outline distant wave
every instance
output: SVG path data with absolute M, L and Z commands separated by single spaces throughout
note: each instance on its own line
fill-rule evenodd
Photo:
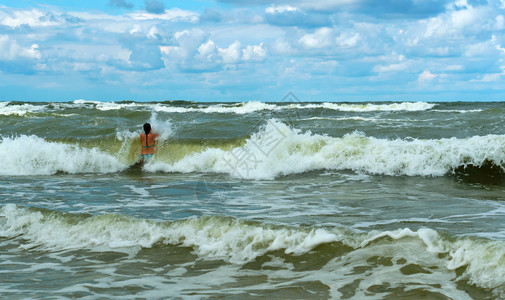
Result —
M 208 113 L 237 114 L 241 115 L 264 111 L 275 111 L 316 109 L 320 109 L 350 112 L 395 111 L 420 111 L 429 110 L 436 106 L 436 104 L 421 102 L 409 102 L 377 104 L 371 103 L 332 103 L 328 102 L 320 103 L 266 103 L 257 101 L 253 101 L 240 103 L 221 103 L 217 104 L 195 103 L 190 102 L 173 104 L 159 103 L 125 102 L 106 102 L 86 100 L 76 100 L 71 103 L 39 103 L 35 104 L 23 103 L 0 102 L 0 115 L 10 115 L 25 116 L 30 113 L 57 112 L 67 109 L 78 108 L 91 108 L 103 111 L 120 110 L 124 109 L 138 111 L 148 111 L 172 113 Z
M 152 104 L 146 103 L 140 103 L 130 102 L 126 103 L 108 102 L 85 100 L 80 99 L 82 100 L 74 100 L 76 101 L 72 102 L 78 106 L 92 105 L 97 109 L 103 111 L 113 110 L 126 109 L 131 109 L 135 110 L 135 109 L 148 107 L 152 106 Z
M 0 102 L 0 117 L 1 115 L 8 116 L 13 115 L 22 116 L 26 115 L 28 113 L 33 113 L 45 111 L 46 107 L 41 105 L 23 104 L 10 104 L 10 102 Z
M 321 104 L 309 104 L 302 106 L 296 108 L 321 108 L 339 111 L 356 112 L 383 111 L 422 111 L 431 109 L 437 105 L 435 104 L 423 102 L 412 102 L 390 103 L 384 104 L 362 103 L 349 104 L 341 103 L 330 103 L 326 102 Z
M 434 107 L 436 105 L 423 102 L 408 102 L 384 104 L 373 104 L 367 103 L 363 104 L 357 103 L 356 104 L 332 103 L 327 102 L 318 104 L 282 103 L 277 103 L 275 104 L 252 101 L 250 102 L 235 104 L 219 104 L 195 108 L 175 107 L 159 104 L 154 107 L 155 111 L 160 111 L 178 113 L 191 112 L 214 113 L 227 113 L 244 114 L 267 110 L 268 111 L 275 111 L 303 109 L 323 109 L 339 111 L 354 112 L 387 111 L 419 111 L 428 110 Z
M 502 261 L 505 256 L 505 245 L 503 241 L 495 241 L 483 238 L 442 236 L 437 231 L 426 228 L 415 231 L 406 228 L 389 231 L 376 231 L 361 233 L 338 227 L 328 228 L 303 226 L 299 227 L 292 227 L 254 222 L 219 216 L 196 217 L 168 222 L 155 222 L 150 220 L 110 214 L 94 216 L 65 213 L 34 208 L 26 208 L 12 204 L 0 205 L 0 237 L 12 239 L 21 239 L 19 248 L 28 250 L 37 249 L 48 251 L 59 251 L 85 249 L 98 252 L 109 251 L 124 252 L 134 256 L 143 248 L 171 246 L 190 247 L 200 258 L 212 260 L 219 259 L 235 264 L 244 264 L 252 261 L 261 256 L 274 252 L 289 256 L 304 255 L 305 259 L 310 259 L 310 255 L 322 255 L 330 258 L 328 264 L 331 272 L 335 272 L 333 263 L 342 262 L 344 268 L 347 260 L 367 261 L 380 257 L 393 259 L 390 271 L 398 272 L 400 268 L 408 269 L 411 263 L 423 274 L 463 278 L 479 287 L 491 290 L 497 296 L 504 297 L 505 273 L 505 266 Z
M 417 111 L 428 110 L 434 107 L 435 104 L 420 102 L 409 102 L 381 104 L 363 103 L 350 104 L 325 102 L 318 104 L 286 103 L 266 103 L 257 101 L 253 101 L 240 103 L 224 103 L 207 105 L 202 103 L 183 106 L 176 106 L 159 103 L 154 104 L 138 103 L 121 103 L 77 100 L 73 103 L 80 104 L 93 104 L 98 110 L 131 109 L 148 107 L 158 112 L 179 113 L 197 112 L 206 113 L 222 113 L 245 114 L 261 111 L 279 111 L 291 109 L 324 109 L 340 111 L 355 112 L 382 111 Z

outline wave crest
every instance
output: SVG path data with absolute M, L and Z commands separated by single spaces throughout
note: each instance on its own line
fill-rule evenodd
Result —
M 170 122 L 156 124 L 162 131 L 154 159 L 144 166 L 144 170 L 152 172 L 213 173 L 224 173 L 236 178 L 253 179 L 273 179 L 282 176 L 313 171 L 332 170 L 349 170 L 371 174 L 395 176 L 440 176 L 456 174 L 465 180 L 477 180 L 488 177 L 500 182 L 505 173 L 505 135 L 475 136 L 463 139 L 454 138 L 444 139 L 384 139 L 367 136 L 360 132 L 353 132 L 340 137 L 314 134 L 296 129 L 272 118 L 256 132 L 247 138 L 217 141 L 188 141 L 173 139 L 175 132 Z M 36 136 L 0 137 L 0 161 L 4 165 L 0 170 L 0 175 L 50 175 L 58 172 L 75 173 L 108 173 L 122 171 L 139 161 L 141 146 L 138 140 L 138 132 L 123 131 L 116 133 L 115 139 L 98 139 L 76 140 L 73 144 L 65 142 L 50 142 Z
M 275 120 L 270 120 L 260 130 L 247 139 L 244 145 L 228 150 L 217 148 L 208 148 L 201 152 L 187 154 L 180 160 L 170 163 L 158 160 L 145 167 L 148 171 L 175 172 L 204 172 L 226 173 L 236 177 L 252 179 L 272 179 L 278 176 L 300 173 L 317 170 L 350 170 L 375 174 L 396 176 L 400 175 L 415 176 L 441 176 L 452 173 L 459 168 L 469 166 L 482 166 L 490 162 L 502 169 L 505 162 L 505 136 L 499 135 L 476 136 L 465 139 L 452 138 L 431 140 L 413 139 L 381 139 L 367 136 L 359 132 L 350 133 L 340 138 L 314 134 L 295 129 Z
M 406 260 L 433 274 L 433 266 L 437 266 L 436 273 L 445 274 L 449 277 L 463 279 L 480 287 L 492 290 L 497 295 L 503 296 L 505 268 L 503 261 L 505 254 L 504 241 L 495 241 L 483 238 L 441 236 L 437 231 L 426 228 L 413 231 L 407 228 L 390 231 L 374 231 L 367 233 L 358 233 L 344 228 L 294 227 L 272 225 L 218 216 L 197 217 L 169 222 L 156 222 L 149 220 L 109 214 L 96 216 L 73 214 L 33 208 L 25 208 L 11 204 L 0 207 L 0 237 L 23 239 L 19 246 L 23 249 L 39 249 L 53 251 L 60 251 L 78 249 L 87 249 L 93 251 L 111 251 L 124 252 L 134 256 L 143 248 L 151 248 L 165 245 L 191 247 L 200 258 L 213 260 L 219 259 L 236 264 L 246 264 L 265 254 L 279 251 L 287 256 L 310 255 L 321 255 L 330 256 L 327 266 L 322 269 L 329 268 L 329 272 L 336 272 L 333 267 L 346 268 L 346 261 L 353 261 L 352 266 L 371 261 L 379 256 L 391 259 L 396 264 L 391 264 L 391 271 L 406 267 Z
M 49 142 L 37 136 L 27 136 L 23 135 L 15 138 L 2 138 L 0 144 L 0 160 L 2 163 L 2 168 L 0 168 L 0 175 L 50 175 L 58 172 L 75 173 L 107 173 L 120 171 L 125 169 L 128 166 L 120 162 L 118 158 L 110 154 L 105 153 L 95 148 L 88 149 L 79 146 L 55 142 Z

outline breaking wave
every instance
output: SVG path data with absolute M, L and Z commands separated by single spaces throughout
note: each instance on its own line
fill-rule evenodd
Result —
M 0 102 L 0 115 L 8 116 L 12 115 L 19 116 L 24 116 L 31 113 L 39 113 L 50 112 L 54 113 L 79 108 L 94 109 L 102 111 L 127 110 L 136 111 L 146 111 L 176 113 L 190 113 L 194 112 L 211 114 L 215 113 L 224 114 L 236 114 L 241 115 L 264 111 L 273 111 L 277 112 L 289 110 L 321 109 L 348 112 L 396 111 L 420 111 L 429 110 L 436 106 L 436 104 L 421 102 L 378 103 L 334 103 L 330 102 L 318 103 L 274 103 L 276 102 L 269 103 L 254 101 L 238 103 L 225 103 L 209 104 L 195 103 L 183 101 L 176 101 L 168 103 L 116 102 L 107 102 L 87 100 L 76 100 L 70 103 L 69 102 L 57 103 L 39 103 L 35 104 L 19 102 Z
M 290 256 L 329 256 L 326 268 L 335 273 L 335 267 L 345 270 L 346 261 L 354 261 L 353 266 L 360 262 L 365 263 L 381 258 L 392 263 L 385 264 L 391 270 L 401 272 L 405 275 L 416 273 L 427 274 L 435 272 L 453 278 L 463 279 L 472 284 L 492 291 L 497 295 L 503 296 L 505 281 L 505 242 L 473 237 L 454 237 L 443 235 L 434 230 L 426 228 L 415 231 L 407 228 L 390 231 L 355 232 L 345 228 L 331 227 L 293 227 L 261 223 L 220 216 L 197 217 L 167 222 L 157 222 L 150 220 L 110 214 L 94 216 L 66 213 L 42 209 L 21 207 L 13 204 L 8 204 L 0 207 L 0 237 L 22 239 L 18 248 L 30 250 L 60 251 L 86 249 L 92 251 L 114 251 L 127 253 L 134 256 L 142 249 L 147 248 L 172 246 L 189 247 L 201 258 L 212 260 L 219 259 L 234 264 L 245 264 L 269 253 Z
M 295 129 L 275 120 L 270 120 L 267 124 L 245 141 L 243 145 L 227 150 L 216 147 L 208 148 L 200 152 L 188 153 L 177 161 L 167 162 L 162 152 L 158 159 L 146 166 L 146 170 L 166 172 L 203 172 L 226 173 L 236 177 L 255 179 L 273 179 L 279 176 L 294 174 L 317 170 L 350 170 L 372 174 L 399 176 L 441 176 L 454 173 L 456 169 L 464 169 L 468 166 L 481 167 L 487 164 L 492 164 L 503 170 L 505 162 L 505 136 L 499 135 L 476 136 L 464 139 L 451 138 L 447 139 L 381 139 L 367 136 L 363 133 L 356 132 L 340 137 L 334 137 L 314 134 Z
M 162 135 L 154 159 L 143 167 L 145 171 L 157 172 L 208 173 L 224 173 L 234 177 L 249 179 L 272 179 L 281 176 L 320 170 L 349 170 L 371 174 L 398 176 L 441 176 L 470 171 L 474 174 L 491 170 L 496 175 L 502 174 L 505 167 L 505 135 L 474 136 L 462 139 L 455 138 L 441 139 L 384 139 L 367 136 L 360 132 L 353 132 L 340 137 L 314 134 L 295 129 L 272 118 L 255 133 L 242 139 L 215 141 L 188 141 L 172 139 L 174 133 L 169 123 L 157 127 L 166 127 L 166 134 Z M 99 140 L 51 141 L 35 136 L 1 137 L 0 142 L 0 175 L 45 175 L 59 172 L 72 173 L 103 173 L 120 172 L 139 161 L 140 145 L 137 132 L 119 132 L 111 142 Z
M 50 142 L 36 136 L 27 136 L 23 135 L 15 138 L 2 138 L 0 142 L 0 162 L 2 166 L 0 169 L 0 175 L 51 175 L 59 172 L 74 173 L 109 173 L 123 170 L 128 167 L 120 158 L 102 151 L 96 148 L 88 148 L 82 147 L 77 144 L 67 144 L 59 142 Z

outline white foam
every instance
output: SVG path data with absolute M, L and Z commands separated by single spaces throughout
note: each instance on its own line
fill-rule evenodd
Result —
M 176 131 L 176 127 L 175 127 L 170 119 L 164 120 L 160 119 L 156 111 L 152 111 L 151 116 L 149 120 L 149 122 L 151 125 L 153 132 L 158 134 L 159 136 L 159 143 L 161 143 L 167 140 L 175 135 Z
M 265 103 L 257 101 L 251 101 L 237 104 L 217 104 L 208 106 L 194 107 L 178 107 L 162 104 L 156 104 L 153 109 L 158 112 L 181 113 L 193 112 L 210 113 L 223 113 L 246 114 L 264 110 L 275 111 L 279 111 L 291 109 L 326 109 L 339 111 L 354 112 L 389 111 L 419 111 L 428 110 L 436 106 L 434 104 L 423 102 L 405 102 L 399 103 L 377 104 L 366 103 L 364 104 L 353 104 L 333 103 L 327 102 L 315 104 L 290 103 L 288 104 L 277 104 Z
M 149 197 L 150 195 L 150 194 L 145 188 L 137 187 L 136 187 L 132 185 L 124 185 L 124 187 L 129 188 L 132 192 L 137 194 L 141 196 L 142 197 Z
M 123 103 L 119 103 L 112 101 L 100 101 L 86 100 L 81 99 L 73 101 L 74 106 L 91 106 L 97 109 L 102 111 L 117 110 L 125 109 L 136 110 L 140 108 L 151 109 L 155 105 L 148 103 L 139 103 L 135 102 Z M 72 106 L 66 106 L 71 108 Z
M 450 241 L 442 238 L 436 231 L 429 229 L 421 229 L 416 232 L 407 228 L 394 231 L 378 232 L 372 232 L 368 234 L 368 238 L 363 241 L 361 246 L 366 247 L 372 242 L 386 236 L 395 240 L 399 240 L 406 237 L 416 238 L 422 240 L 425 245 L 428 252 L 437 253 L 449 253 L 449 257 L 446 263 L 447 270 L 455 270 L 464 266 L 465 268 L 463 277 L 468 279 L 470 283 L 480 287 L 492 290 L 495 295 L 501 298 L 505 297 L 505 266 L 503 263 L 505 256 L 505 242 L 473 237 L 461 237 L 454 241 Z
M 9 105 L 10 102 L 0 102 L 0 115 L 4 115 L 7 116 L 11 115 L 24 116 L 28 113 L 40 112 L 45 110 L 47 106 L 43 105 L 19 104 L 15 105 Z
M 216 217 L 191 218 L 167 223 L 160 223 L 115 215 L 105 215 L 89 217 L 29 209 L 10 204 L 0 207 L 0 236 L 8 238 L 20 238 L 24 241 L 18 246 L 27 249 L 37 248 L 57 251 L 73 249 L 88 249 L 94 251 L 115 251 L 126 252 L 133 256 L 142 248 L 148 248 L 160 243 L 193 248 L 195 253 L 203 259 L 221 259 L 236 264 L 241 264 L 249 262 L 272 251 L 282 251 L 287 254 L 297 255 L 310 253 L 316 246 L 336 242 L 341 242 L 351 247 L 343 256 L 338 255 L 315 274 L 323 283 L 336 277 L 325 278 L 325 275 L 335 274 L 335 266 L 340 266 L 341 273 L 346 274 L 346 268 L 353 268 L 373 257 L 391 257 L 395 263 L 391 268 L 375 270 L 380 274 L 381 270 L 399 277 L 393 278 L 387 282 L 403 281 L 406 277 L 398 272 L 403 265 L 399 260 L 405 260 L 425 268 L 437 265 L 437 271 L 430 274 L 409 275 L 409 280 L 415 277 L 434 276 L 450 277 L 446 284 L 456 278 L 454 270 L 463 267 L 460 277 L 479 287 L 491 290 L 498 297 L 505 296 L 503 289 L 505 285 L 505 266 L 503 262 L 505 255 L 505 242 L 473 237 L 443 237 L 436 231 L 426 228 L 415 231 L 407 228 L 390 231 L 375 231 L 360 234 L 341 228 L 284 227 L 248 222 L 230 218 Z M 385 279 L 376 277 L 371 281 L 367 279 L 368 286 L 380 283 Z M 327 282 L 331 289 L 336 282 Z M 432 282 L 423 279 L 418 282 Z M 367 271 L 363 276 L 369 276 Z
M 98 104 L 102 103 L 100 101 L 96 101 L 81 99 L 76 99 L 78 100 L 74 100 L 73 103 L 76 104 L 80 105 L 87 104 Z
M 224 259 L 236 263 L 241 263 L 249 261 L 268 252 L 283 249 L 286 254 L 300 254 L 305 253 L 317 246 L 321 244 L 339 240 L 341 237 L 334 233 L 329 232 L 323 229 L 302 230 L 296 229 L 262 227 L 254 225 L 249 225 L 236 220 L 230 220 L 224 223 L 222 219 L 201 218 L 192 218 L 182 222 L 178 222 L 171 226 L 172 232 L 169 241 L 172 243 L 177 243 L 182 241 L 183 246 L 193 247 L 199 256 Z
M 117 103 L 112 101 L 108 102 L 100 101 L 87 100 L 79 99 L 80 100 L 75 100 L 73 103 L 78 106 L 91 105 L 95 107 L 97 109 L 103 111 L 115 110 L 126 109 L 132 109 L 134 110 L 140 108 L 147 107 L 151 107 L 152 105 L 153 104 L 145 103 L 137 103 L 133 102 L 127 103 Z
M 97 101 L 80 99 L 69 103 L 51 103 L 57 109 L 62 109 L 76 107 L 91 107 L 103 111 L 127 109 L 134 110 L 143 109 L 157 112 L 182 113 L 196 112 L 214 114 L 212 113 L 233 114 L 248 114 L 261 111 L 274 111 L 314 109 L 324 109 L 349 112 L 395 111 L 420 111 L 432 109 L 436 104 L 421 102 L 408 102 L 379 104 L 367 103 L 359 103 L 353 104 L 328 102 L 312 104 L 298 103 L 266 103 L 258 101 L 253 101 L 238 103 L 223 103 L 207 105 L 203 103 L 196 107 L 174 106 L 169 104 L 157 103 L 139 103 L 135 102 L 123 103 L 119 103 L 111 101 Z M 0 115 L 15 115 L 24 116 L 26 113 L 43 111 L 47 109 L 47 105 L 18 104 L 14 104 L 9 105 L 10 102 L 0 102 Z
M 218 113 L 223 114 L 248 114 L 261 111 L 279 111 L 290 110 L 323 109 L 351 112 L 392 111 L 421 111 L 431 109 L 437 105 L 424 102 L 408 102 L 379 104 L 367 103 L 357 103 L 353 104 L 324 102 L 325 103 L 268 103 L 257 101 L 253 101 L 238 103 L 201 104 L 195 107 L 181 106 L 174 106 L 169 104 L 159 103 L 139 103 L 135 102 L 123 103 L 119 103 L 111 101 L 97 101 L 80 99 L 69 103 L 50 103 L 57 110 L 66 109 L 76 107 L 89 107 L 104 111 L 127 109 L 132 110 L 151 110 L 155 112 L 182 113 L 198 112 L 212 114 Z M 10 104 L 10 102 L 0 102 L 0 115 L 16 115 L 23 116 L 27 113 L 45 111 L 48 105 L 16 104 Z
M 248 102 L 236 104 L 216 104 L 207 106 L 193 107 L 179 107 L 162 104 L 156 104 L 153 109 L 158 112 L 181 113 L 193 112 L 210 113 L 225 113 L 244 114 L 251 113 L 264 110 L 277 110 L 282 108 L 274 104 L 270 104 L 264 103 L 257 101 L 252 101 Z
M 333 110 L 351 112 L 360 112 L 383 111 L 421 111 L 428 110 L 436 106 L 436 104 L 429 103 L 423 102 L 403 102 L 399 103 L 377 104 L 370 103 L 360 104 L 332 103 L 327 102 L 320 104 L 311 104 L 303 106 L 299 106 L 299 108 L 323 108 Z
M 124 169 L 128 166 L 124 164 L 115 157 L 109 154 L 102 152 L 95 148 L 87 149 L 75 145 L 46 141 L 40 137 L 23 135 L 13 138 L 3 137 L 0 142 L 0 160 L 2 163 L 0 170 L 0 175 L 47 175 L 54 174 L 60 171 L 70 173 L 101 173 L 116 172 Z
M 434 112 L 451 113 L 463 113 L 461 114 L 468 113 L 472 113 L 485 111 L 482 109 L 473 109 L 471 110 L 431 110 Z
M 159 135 L 158 141 L 161 142 L 165 141 L 172 137 L 176 134 L 176 128 L 170 119 L 164 120 L 160 119 L 156 111 L 152 111 L 150 119 L 146 121 L 151 124 L 152 132 Z M 140 124 L 137 130 L 133 131 L 128 130 L 124 129 L 116 131 L 116 138 L 121 141 L 132 140 L 137 139 L 138 141 L 140 135 L 143 131 L 143 124 Z
M 261 179 L 272 179 L 281 175 L 295 174 L 316 170 L 343 170 L 347 169 L 374 174 L 420 176 L 442 176 L 461 166 L 471 165 L 480 166 L 487 160 L 500 166 L 505 160 L 505 135 L 476 136 L 465 139 L 396 139 L 392 140 L 369 137 L 362 133 L 356 132 L 344 136 L 340 138 L 301 132 L 275 120 L 270 120 L 261 130 L 251 136 L 244 145 L 228 151 L 217 148 L 209 148 L 202 152 L 189 154 L 182 159 L 173 163 L 157 162 L 145 167 L 149 171 L 180 172 L 204 172 L 227 173 L 238 178 Z
M 134 253 L 142 247 L 147 248 L 151 247 L 156 243 L 161 243 L 193 247 L 198 255 L 212 259 L 219 258 L 232 262 L 241 263 L 249 261 L 267 252 L 284 249 L 285 253 L 301 254 L 309 251 L 318 245 L 338 240 L 342 237 L 335 233 L 329 232 L 323 229 L 300 229 L 276 228 L 265 226 L 249 225 L 241 221 L 216 217 L 192 218 L 171 223 L 159 223 L 114 215 L 104 215 L 82 219 L 77 223 L 60 214 L 44 214 L 9 204 L 0 208 L 0 217 L 4 218 L 6 222 L 0 223 L 0 237 L 12 237 L 20 235 L 29 241 L 21 246 L 25 248 L 42 247 L 49 249 L 62 250 L 82 248 L 103 251 L 109 249 Z

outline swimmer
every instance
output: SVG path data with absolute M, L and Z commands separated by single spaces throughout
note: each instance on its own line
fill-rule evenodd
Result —
M 141 133 L 140 137 L 142 145 L 141 159 L 141 163 L 145 163 L 149 161 L 153 156 L 155 151 L 154 146 L 155 148 L 156 139 L 158 138 L 158 134 L 152 133 L 151 132 L 151 126 L 148 122 L 143 125 L 144 133 Z

